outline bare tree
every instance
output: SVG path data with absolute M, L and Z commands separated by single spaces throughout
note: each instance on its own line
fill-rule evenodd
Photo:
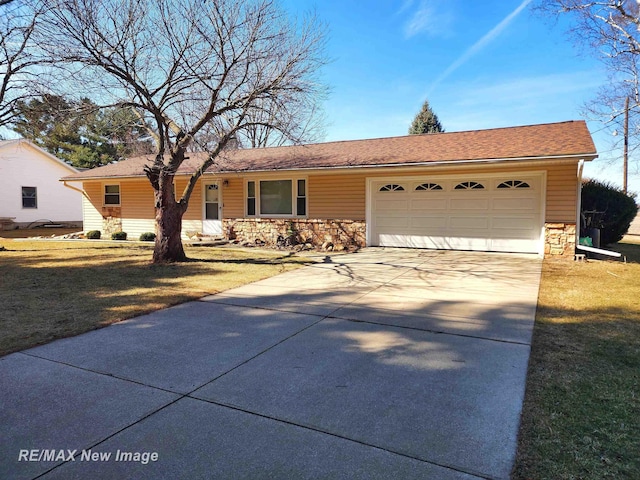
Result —
M 43 59 L 35 56 L 35 50 L 31 48 L 31 39 L 36 28 L 41 11 L 30 2 L 23 2 L 8 0 L 0 0 L 0 127 L 9 125 L 15 117 L 14 107 L 17 102 L 26 98 L 29 91 L 28 85 L 32 79 L 33 69 Z
M 629 54 L 636 55 L 640 54 L 640 8 L 636 0 L 605 0 L 601 1 L 583 0 L 540 0 L 538 8 L 554 15 L 570 14 L 573 18 L 574 24 L 571 31 L 579 43 L 588 45 L 596 49 L 606 58 L 612 59 L 620 56 Z
M 540 0 L 537 7 L 544 12 L 553 15 L 568 15 L 574 20 L 570 32 L 577 43 L 581 46 L 590 48 L 605 65 L 608 71 L 608 80 L 606 85 L 601 88 L 596 97 L 585 106 L 585 112 L 589 117 L 603 121 L 615 134 L 624 128 L 625 118 L 629 120 L 628 136 L 618 137 L 623 141 L 631 137 L 637 147 L 640 136 L 640 99 L 639 95 L 640 71 L 638 63 L 640 58 L 640 6 L 637 0 L 605 0 L 601 1 L 581 0 Z
M 180 236 L 183 216 L 196 183 L 205 170 L 224 156 L 228 148 L 236 144 L 238 135 L 258 124 L 272 128 L 289 141 L 295 143 L 303 140 L 307 119 L 312 115 L 323 88 L 317 79 L 318 70 L 324 63 L 324 30 L 312 15 L 299 24 L 292 21 L 270 0 L 44 0 L 49 7 L 43 23 L 40 44 L 64 66 L 67 75 L 62 84 L 74 85 L 74 90 L 103 103 L 133 108 L 144 122 L 152 125 L 151 133 L 156 145 L 155 160 L 146 167 L 146 174 L 154 190 L 158 232 L 153 257 L 154 263 L 186 260 Z M 176 200 L 174 176 L 194 145 L 208 153 Z M 267 105 L 274 114 L 273 118 L 266 118 L 260 114 Z M 278 119 L 295 117 L 299 121 L 282 123 Z M 103 99 L 96 98 L 96 92 L 101 92 Z
M 281 133 L 291 131 L 295 126 L 299 129 L 306 142 L 315 142 L 321 140 L 324 135 L 324 117 L 320 111 L 318 103 L 295 105 L 289 105 L 287 109 L 277 102 L 270 101 L 258 106 L 249 113 L 249 125 L 238 134 L 239 147 L 260 148 L 264 147 L 281 146 L 289 142 L 288 136 Z

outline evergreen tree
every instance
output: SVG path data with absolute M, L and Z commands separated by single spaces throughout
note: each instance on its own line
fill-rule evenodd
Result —
M 433 133 L 443 132 L 445 131 L 436 115 L 431 108 L 428 101 L 425 101 L 420 111 L 415 117 L 409 129 L 409 134 L 412 135 L 416 134 Z
M 91 168 L 107 164 L 129 156 L 149 153 L 153 152 L 153 147 L 138 117 L 130 109 L 110 108 L 100 108 L 88 99 L 73 101 L 61 96 L 53 95 L 46 95 L 29 100 L 16 102 L 16 117 L 13 122 L 13 130 L 25 138 L 33 142 L 45 150 L 77 168 Z

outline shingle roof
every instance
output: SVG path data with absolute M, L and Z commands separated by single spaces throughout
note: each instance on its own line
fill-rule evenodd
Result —
M 490 161 L 500 161 L 582 156 L 589 161 L 597 156 L 593 141 L 584 121 L 569 121 L 558 123 L 458 132 L 417 135 L 361 140 L 343 141 L 294 146 L 235 150 L 226 152 L 207 172 L 212 173 L 313 169 L 385 166 L 404 166 L 445 162 Z M 65 178 L 69 180 L 144 176 L 143 167 L 153 161 L 153 156 L 138 157 L 79 173 Z M 189 174 L 195 171 L 205 156 L 201 153 L 193 153 L 183 162 L 177 174 Z

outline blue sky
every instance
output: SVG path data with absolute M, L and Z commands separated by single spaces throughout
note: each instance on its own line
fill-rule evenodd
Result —
M 564 20 L 556 21 L 531 11 L 529 0 L 489 0 L 482 2 L 467 0 L 381 0 L 370 2 L 347 0 L 283 0 L 283 5 L 294 15 L 314 10 L 329 29 L 327 53 L 333 61 L 323 69 L 323 77 L 332 90 L 324 108 L 327 119 L 326 141 L 405 135 L 412 120 L 426 98 L 448 132 L 581 119 L 583 104 L 593 98 L 607 77 L 602 65 L 587 52 L 582 53 L 566 33 L 568 24 Z M 586 166 L 585 175 L 622 184 L 622 170 L 619 152 L 610 152 L 612 136 L 600 122 L 588 122 L 601 158 Z M 629 176 L 630 191 L 640 192 L 640 176 Z

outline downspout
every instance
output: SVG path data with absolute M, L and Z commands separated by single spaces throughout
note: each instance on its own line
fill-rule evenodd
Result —
M 78 188 L 67 184 L 67 181 L 63 181 L 63 184 L 64 186 L 80 193 L 88 200 L 90 201 L 91 200 L 90 198 L 84 189 L 80 189 Z
M 575 244 L 576 246 L 579 245 L 580 232 L 581 226 L 581 200 L 582 184 L 582 180 L 584 164 L 584 159 L 580 159 L 578 163 L 577 176 L 578 183 L 577 190 L 577 204 L 576 221 Z

